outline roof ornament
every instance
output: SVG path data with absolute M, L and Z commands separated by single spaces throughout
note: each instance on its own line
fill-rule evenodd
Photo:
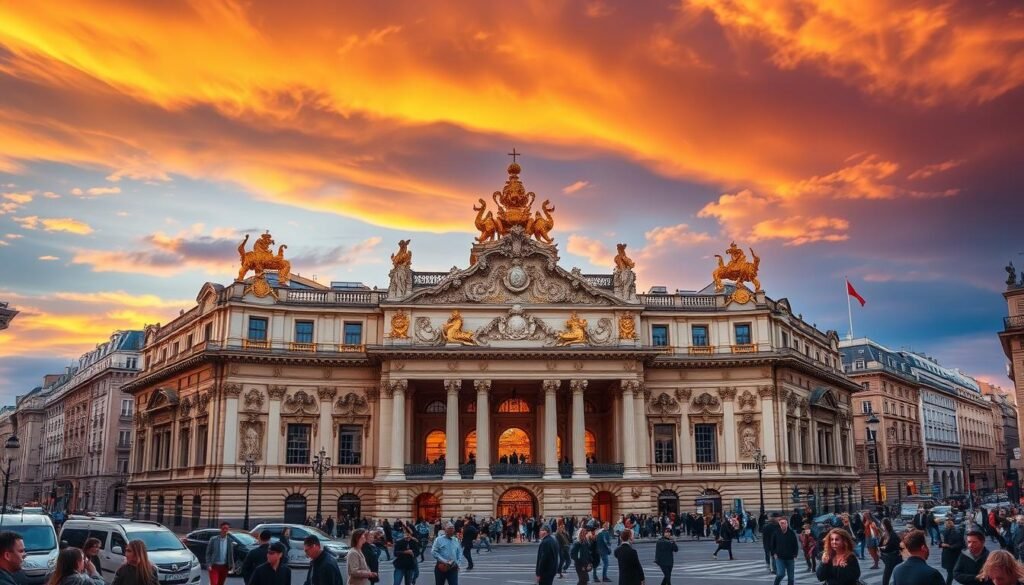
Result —
M 409 295 L 412 290 L 412 271 L 411 266 L 412 252 L 407 248 L 411 240 L 407 239 L 398 241 L 398 250 L 390 256 L 393 264 L 393 268 L 389 273 L 389 283 L 388 296 L 392 299 L 402 298 Z
M 273 290 L 266 281 L 264 274 L 265 270 L 277 270 L 277 282 L 282 286 L 289 286 L 291 263 L 284 258 L 284 250 L 288 247 L 283 244 L 279 246 L 276 257 L 270 249 L 276 243 L 270 233 L 267 231 L 254 242 L 252 251 L 246 251 L 246 245 L 249 239 L 248 233 L 239 245 L 240 267 L 236 281 L 243 281 L 249 269 L 253 271 L 255 278 L 251 285 L 247 287 L 246 293 L 251 291 L 259 297 L 276 296 Z
M 1008 275 L 1006 281 L 1007 287 L 1012 287 L 1016 285 L 1016 270 L 1012 261 L 1012 259 L 1005 268 Z
M 613 271 L 613 290 L 615 295 L 627 301 L 636 301 L 636 277 L 633 270 L 635 263 L 626 253 L 627 244 L 623 243 L 618 243 L 617 248 L 618 252 L 614 259 L 615 267 Z
M 723 279 L 735 280 L 735 289 L 729 300 L 744 305 L 751 300 L 753 294 L 744 284 L 748 281 L 752 282 L 755 288 L 753 292 L 758 292 L 762 290 L 758 275 L 760 259 L 751 247 L 752 262 L 747 261 L 746 255 L 733 241 L 727 250 L 730 260 L 727 264 L 723 262 L 723 256 L 715 254 L 719 264 L 712 273 L 716 292 L 722 292 L 724 288 Z
M 539 211 L 533 211 L 532 206 L 536 197 L 535 192 L 527 192 L 519 177 L 522 168 L 514 159 L 522 154 L 513 150 L 511 154 L 513 161 L 507 168 L 509 177 L 501 191 L 496 191 L 491 195 L 496 207 L 496 212 L 487 211 L 487 204 L 483 199 L 479 199 L 479 205 L 474 205 L 473 210 L 477 212 L 474 225 L 481 233 L 475 240 L 481 243 L 503 237 L 519 227 L 527 237 L 549 244 L 553 243 L 550 233 L 554 226 L 553 215 L 555 208 L 548 199 L 543 202 Z

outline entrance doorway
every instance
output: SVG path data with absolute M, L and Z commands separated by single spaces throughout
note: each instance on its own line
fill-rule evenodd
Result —
M 695 504 L 702 515 L 706 518 L 722 512 L 721 494 L 717 490 L 711 489 L 705 489 L 695 501 Z
M 422 519 L 430 523 L 432 523 L 439 519 L 441 514 L 439 498 L 432 493 L 423 493 L 415 498 L 413 505 L 414 516 L 417 520 Z
M 524 516 L 527 517 L 535 517 L 538 511 L 536 499 L 531 492 L 523 488 L 511 488 L 502 494 L 497 503 L 497 512 L 498 516 L 503 518 Z
M 358 520 L 361 516 L 361 501 L 357 495 L 350 493 L 346 493 L 339 497 L 337 504 L 337 518 L 339 521 L 343 518 L 347 518 L 351 521 Z
M 305 497 L 300 494 L 292 494 L 285 499 L 284 506 L 284 523 L 291 524 L 298 524 L 302 525 L 306 523 L 307 513 L 307 502 Z
M 592 499 L 592 516 L 601 522 L 609 522 L 614 523 L 614 497 L 610 492 L 602 491 L 595 494 Z
M 678 515 L 679 509 L 679 498 L 677 493 L 671 490 L 663 490 L 658 497 L 658 510 L 660 515 L 669 515 L 674 516 Z

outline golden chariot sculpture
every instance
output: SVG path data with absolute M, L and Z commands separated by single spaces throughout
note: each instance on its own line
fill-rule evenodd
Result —
M 554 226 L 553 215 L 555 208 L 548 199 L 543 202 L 539 211 L 535 211 L 531 208 L 537 195 L 533 192 L 527 192 L 518 176 L 522 167 L 514 160 L 519 154 L 512 150 L 513 162 L 506 168 L 509 176 L 502 190 L 493 192 L 492 198 L 496 206 L 496 213 L 487 210 L 487 203 L 483 198 L 479 199 L 479 205 L 473 206 L 473 210 L 477 212 L 475 227 L 481 232 L 476 241 L 482 243 L 500 238 L 511 232 L 513 228 L 520 227 L 525 235 L 549 244 L 553 243 L 550 233 Z
M 733 241 L 727 251 L 731 261 L 725 263 L 722 256 L 715 254 L 719 265 L 713 270 L 712 275 L 716 292 L 722 292 L 724 288 L 723 279 L 733 280 L 736 287 L 729 300 L 744 305 L 752 299 L 752 293 L 744 284 L 748 281 L 754 285 L 754 293 L 762 291 L 758 275 L 760 258 L 756 254 L 751 247 L 750 251 L 753 258 L 753 262 L 748 261 L 744 252 Z
M 290 275 L 291 263 L 283 257 L 284 251 L 288 247 L 283 244 L 279 246 L 276 257 L 270 249 L 276 243 L 269 231 L 260 236 L 254 243 L 252 251 L 246 251 L 246 245 L 249 239 L 248 233 L 239 245 L 240 267 L 236 281 L 243 281 L 250 270 L 254 271 L 254 280 L 246 289 L 246 293 L 252 292 L 259 297 L 264 297 L 270 295 L 276 298 L 276 294 L 265 279 L 264 270 L 277 270 L 277 282 L 282 286 L 288 286 L 290 282 Z

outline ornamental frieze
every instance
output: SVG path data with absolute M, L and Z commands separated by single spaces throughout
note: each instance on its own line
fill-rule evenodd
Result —
M 317 398 L 303 390 L 299 390 L 294 394 L 286 397 L 282 404 L 282 414 L 292 414 L 296 415 L 311 414 L 317 414 L 319 411 L 319 402 Z
M 721 400 L 717 397 L 707 392 L 704 392 L 694 398 L 692 403 L 693 411 L 706 413 L 717 412 L 721 406 Z
M 334 402 L 334 410 L 335 414 L 352 417 L 364 415 L 369 412 L 369 406 L 366 398 L 355 393 L 350 392 L 340 397 Z
M 239 431 L 239 458 L 243 460 L 250 458 L 256 461 L 262 460 L 262 448 L 265 431 L 265 423 L 259 420 L 257 415 L 250 415 L 249 419 L 240 422 Z
M 245 395 L 243 400 L 244 410 L 261 411 L 265 401 L 263 393 L 252 387 Z
M 680 408 L 678 400 L 674 398 L 667 393 L 660 393 L 658 396 L 648 401 L 648 412 L 655 415 L 674 414 L 679 412 Z
M 749 391 L 745 391 L 738 396 L 737 403 L 741 410 L 749 408 L 749 409 L 753 409 L 756 405 L 757 401 L 756 397 Z

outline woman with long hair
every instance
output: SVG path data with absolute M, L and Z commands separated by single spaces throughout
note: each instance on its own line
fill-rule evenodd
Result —
M 289 555 L 291 548 L 291 527 L 284 527 L 278 541 L 286 548 L 285 552 L 282 556 L 281 563 L 286 566 L 289 566 Z
M 589 532 L 586 528 L 580 528 L 578 535 L 578 540 L 574 543 L 570 549 L 569 556 L 574 565 L 578 580 L 578 585 L 588 585 L 590 572 L 594 568 L 592 558 L 592 550 L 590 540 L 588 536 Z
M 863 531 L 866 547 L 873 561 L 872 569 L 878 569 L 879 555 L 879 542 L 880 532 L 869 512 L 864 512 L 862 521 Z
M 125 562 L 117 571 L 112 585 L 159 585 L 156 567 L 150 561 L 145 543 L 140 540 L 133 540 L 128 543 L 124 552 L 125 556 Z
M 84 553 L 80 548 L 69 547 L 59 553 L 54 570 L 46 585 L 104 585 L 101 577 L 93 577 L 88 574 L 86 566 L 88 562 Z
M 990 553 L 986 561 L 977 576 L 978 580 L 995 585 L 1019 585 L 1024 584 L 1024 568 L 1008 551 L 998 550 Z
M 892 573 L 895 567 L 903 562 L 901 550 L 901 539 L 894 529 L 889 518 L 882 519 L 882 532 L 880 540 L 880 555 L 883 565 L 883 572 L 882 585 L 889 585 Z
M 821 563 L 817 568 L 816 577 L 827 585 L 856 585 L 860 577 L 861 573 L 857 557 L 854 551 L 854 543 L 852 535 L 848 530 L 841 528 L 836 528 L 829 531 L 825 539 Z
M 363 529 L 358 529 L 352 532 L 350 543 L 350 549 L 346 561 L 349 578 L 349 585 L 370 585 L 370 579 L 376 579 L 378 575 L 371 570 L 362 551 L 362 547 L 367 543 L 367 531 Z

